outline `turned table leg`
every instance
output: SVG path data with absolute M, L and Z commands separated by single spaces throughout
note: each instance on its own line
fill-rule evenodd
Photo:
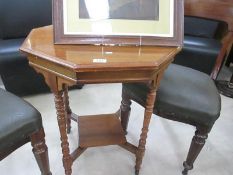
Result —
M 71 130 L 71 120 L 70 116 L 72 113 L 72 111 L 69 105 L 69 101 L 68 90 L 68 86 L 65 86 L 64 89 L 64 99 L 65 105 L 66 117 L 66 121 L 67 133 L 69 134 Z
M 129 118 L 131 109 L 130 104 L 131 106 L 131 101 L 129 97 L 128 97 L 126 92 L 125 92 L 123 88 L 122 89 L 122 99 L 120 109 L 121 124 L 123 129 L 125 133 L 126 134 L 127 134 L 127 130 Z
M 143 125 L 142 131 L 140 136 L 139 145 L 137 149 L 136 155 L 136 159 L 135 174 L 138 175 L 142 162 L 143 157 L 145 153 L 145 146 L 147 137 L 148 129 L 150 121 L 153 111 L 154 104 L 156 95 L 156 88 L 151 84 L 149 88 L 149 91 L 147 95 L 146 105 L 145 109 Z
M 66 113 L 65 109 L 65 105 L 63 99 L 63 91 L 57 91 L 59 92 L 54 92 L 55 100 L 55 104 L 57 112 L 57 118 L 60 132 L 61 138 L 61 144 L 63 156 L 63 165 L 65 170 L 65 174 L 67 175 L 71 175 L 72 171 L 71 166 L 72 168 L 72 162 L 73 164 L 72 158 L 70 154 L 69 145 L 68 139 L 66 131 L 66 117 L 65 113 Z

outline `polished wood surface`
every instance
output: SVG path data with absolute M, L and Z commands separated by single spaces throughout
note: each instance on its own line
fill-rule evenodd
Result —
M 53 34 L 52 26 L 47 27 L 43 27 L 32 31 L 27 38 L 23 44 L 21 50 L 41 57 L 41 59 L 67 67 L 72 69 L 78 72 L 83 72 L 94 69 L 96 71 L 118 69 L 137 69 L 152 68 L 157 67 L 164 63 L 164 59 L 168 59 L 168 55 L 173 55 L 177 53 L 177 47 L 158 47 L 148 46 L 142 47 L 128 46 L 105 46 L 83 45 L 53 45 Z M 99 63 L 96 59 L 102 59 L 102 62 L 99 60 Z
M 228 24 L 228 29 L 227 33 L 222 40 L 222 47 L 219 54 L 213 71 L 211 75 L 212 79 L 216 79 L 219 71 L 224 60 L 225 56 L 229 54 L 231 46 L 233 42 L 233 0 L 185 0 L 185 5 L 184 3 L 185 9 L 185 15 L 190 16 L 201 17 L 203 18 L 217 20 L 222 21 Z
M 152 115 L 155 101 L 156 95 L 156 89 L 158 86 L 159 80 L 160 82 L 161 76 L 163 74 L 158 74 L 158 75 L 154 81 L 156 82 L 153 82 L 148 85 L 149 87 L 149 91 L 147 95 L 146 105 L 144 114 L 144 118 L 143 127 L 141 131 L 142 131 L 140 136 L 139 145 L 136 154 L 136 162 L 135 169 L 136 175 L 140 174 L 139 173 L 140 168 L 142 163 L 142 159 L 145 153 L 145 147 L 147 136 L 148 131 L 149 127 L 150 120 Z
M 89 147 L 116 144 L 135 154 L 136 160 L 135 173 L 139 174 L 140 168 L 145 151 L 146 139 L 155 98 L 158 87 L 162 76 L 165 70 L 173 60 L 175 55 L 182 49 L 178 47 L 124 46 L 105 46 L 83 45 L 53 45 L 53 31 L 52 26 L 48 26 L 32 30 L 20 49 L 28 55 L 29 63 L 36 71 L 44 76 L 46 82 L 55 96 L 55 105 L 57 113 L 57 120 L 61 138 L 61 144 L 63 156 L 63 164 L 66 175 L 72 175 L 72 163 Z M 121 112 L 116 113 L 93 116 L 80 117 L 73 113 L 69 105 L 68 86 L 74 85 L 78 83 L 89 83 L 134 82 L 143 82 L 148 84 L 150 88 L 147 98 L 147 104 L 145 110 L 142 132 L 138 147 L 126 141 L 124 128 L 121 124 L 120 116 Z M 67 135 L 70 131 L 70 119 L 79 122 L 79 133 L 80 145 L 74 151 L 70 152 L 68 136 Z
M 84 116 L 82 116 L 78 117 L 79 138 L 79 146 L 83 148 L 88 147 L 102 146 L 111 145 L 115 145 L 122 144 L 126 143 L 126 139 L 122 128 L 117 115 L 115 114 L 106 114 L 104 115 Z
M 70 154 L 70 151 L 68 137 L 66 131 L 67 131 L 66 122 L 66 114 L 64 102 L 63 98 L 64 92 L 65 91 L 57 91 L 59 92 L 54 92 L 54 94 L 55 98 L 54 98 L 56 110 L 57 112 L 57 118 L 60 134 L 61 138 L 60 136 L 62 150 L 63 158 L 63 165 L 65 169 L 65 174 L 67 175 L 71 175 L 72 171 L 72 168 L 73 160 Z
M 29 135 L 22 137 L 19 141 L 15 142 L 12 142 L 12 145 L 9 147 L 2 150 L 0 150 L 0 161 L 2 161 L 4 159 L 14 151 L 19 148 L 25 144 L 29 142 L 31 142 L 32 147 L 32 151 L 33 153 L 39 168 L 41 173 L 41 175 L 52 175 L 51 171 L 50 170 L 49 158 L 48 154 L 48 150 L 47 146 L 45 142 L 45 136 L 44 129 L 43 127 L 37 131 L 35 131 Z M 21 158 L 22 157 L 17 158 L 20 160 Z M 27 171 L 26 168 L 25 171 Z M 12 123 L 14 122 L 13 120 Z
M 40 169 L 42 175 L 52 175 L 52 172 L 51 174 L 50 169 L 48 155 L 48 150 L 47 146 L 45 142 L 45 136 L 44 129 L 42 128 L 37 132 L 36 132 L 30 136 L 31 144 L 33 148 L 32 150 L 34 154 L 36 160 Z
M 171 59 L 180 51 L 181 47 L 163 47 L 141 46 L 142 47 L 134 46 L 106 46 L 84 45 L 53 45 L 53 35 L 52 26 L 48 26 L 32 30 L 32 31 L 29 35 L 21 47 L 20 50 L 28 54 L 29 64 L 36 68 L 47 72 L 51 72 L 62 79 L 58 80 L 64 82 L 64 80 L 68 81 L 72 84 L 81 83 L 86 83 L 123 82 L 146 81 L 153 79 L 159 69 L 172 61 Z M 49 85 L 49 81 L 46 75 L 44 74 L 46 81 Z

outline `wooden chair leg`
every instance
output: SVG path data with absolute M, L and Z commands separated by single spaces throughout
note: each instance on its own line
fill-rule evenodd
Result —
M 31 144 L 33 148 L 32 150 L 33 152 L 39 167 L 42 175 L 52 175 L 52 173 L 50 171 L 49 161 L 48 154 L 48 149 L 45 143 L 45 136 L 43 128 L 37 132 L 33 134 L 30 136 Z
M 209 131 L 208 129 L 198 128 L 197 129 L 191 143 L 186 161 L 183 163 L 184 169 L 182 172 L 183 175 L 187 175 L 189 170 L 193 169 L 193 166 L 194 162 L 198 156 L 204 145 L 208 136 Z
M 69 105 L 69 101 L 68 90 L 68 86 L 65 86 L 64 91 L 64 100 L 65 104 L 66 118 L 67 124 L 66 122 L 67 127 L 66 125 L 67 131 L 68 135 L 69 134 L 71 130 L 71 120 L 70 116 L 72 113 L 72 111 Z
M 130 114 L 131 108 L 130 109 L 131 102 L 130 98 L 129 98 L 124 90 L 122 90 L 122 99 L 120 108 L 121 124 L 123 129 L 126 134 L 127 132 L 127 130 L 129 118 Z

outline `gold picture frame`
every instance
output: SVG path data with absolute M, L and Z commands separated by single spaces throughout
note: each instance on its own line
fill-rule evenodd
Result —
M 92 44 L 115 45 L 152 45 L 181 46 L 183 43 L 183 21 L 184 15 L 183 4 L 183 0 L 117 0 L 119 1 L 111 0 L 53 0 L 53 15 L 54 37 L 54 44 Z

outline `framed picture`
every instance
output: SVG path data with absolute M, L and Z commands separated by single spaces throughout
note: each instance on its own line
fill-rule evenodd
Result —
M 53 15 L 54 37 L 54 44 L 92 44 L 115 45 L 152 45 L 181 46 L 183 42 L 183 20 L 184 16 L 183 11 L 183 0 L 53 0 Z

